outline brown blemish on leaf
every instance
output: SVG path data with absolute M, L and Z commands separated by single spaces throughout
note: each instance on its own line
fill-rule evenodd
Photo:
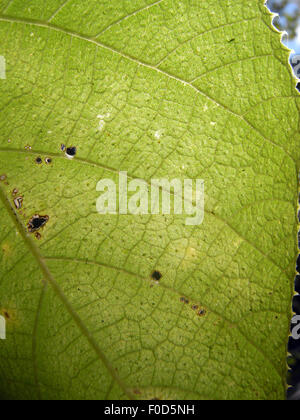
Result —
M 5 174 L 1 174 L 3 175 L 0 175 L 0 182 L 5 182 L 7 180 L 7 176 Z
M 136 389 L 132 392 L 136 395 L 141 395 L 142 394 L 140 390 Z
M 181 297 L 180 300 L 180 302 L 187 304 L 189 304 L 189 300 L 187 298 L 183 297 Z
M 10 257 L 12 255 L 13 251 L 11 245 L 8 243 L 6 242 L 2 244 L 1 247 L 2 252 L 6 258 Z
M 9 320 L 10 318 L 10 314 L 6 311 L 3 312 L 5 319 Z
M 0 308 L 0 315 L 2 315 L 5 319 L 8 325 L 10 324 L 14 324 L 18 323 L 18 320 L 17 315 L 15 310 L 6 308 L 2 308 L 1 310 Z
M 204 309 L 200 309 L 202 310 L 199 310 L 197 314 L 198 314 L 199 317 L 204 317 L 206 314 L 206 310 Z

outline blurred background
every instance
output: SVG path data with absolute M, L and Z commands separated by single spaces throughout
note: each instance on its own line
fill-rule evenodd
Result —
M 273 24 L 278 30 L 287 32 L 287 35 L 284 35 L 282 41 L 286 46 L 292 50 L 291 55 L 291 64 L 297 77 L 300 78 L 300 69 L 298 64 L 300 63 L 300 0 L 268 0 L 267 5 L 272 12 L 278 13 L 278 17 L 274 17 Z M 299 55 L 299 60 L 295 56 Z M 298 68 L 298 75 L 296 73 Z
M 268 0 L 267 5 L 271 11 L 278 14 L 278 16 L 274 18 L 273 23 L 274 26 L 281 31 L 286 31 L 287 35 L 283 37 L 282 41 L 286 46 L 292 50 L 290 60 L 292 68 L 293 67 L 295 75 L 300 79 L 300 66 L 298 65 L 300 62 L 300 0 Z M 288 346 L 290 354 L 288 358 L 289 371 L 288 378 L 288 383 L 291 387 L 288 391 L 288 400 L 300 400 L 300 340 L 296 340 L 290 337 Z M 296 314 L 300 315 L 300 295 L 294 297 L 293 305 L 293 309 Z M 295 283 L 296 292 L 300 294 L 300 275 L 297 275 Z M 297 272 L 300 273 L 300 255 L 297 261 Z M 299 248 L 300 250 L 300 232 L 298 235 Z M 298 90 L 300 90 L 300 82 L 297 86 Z M 299 213 L 299 221 L 300 219 L 300 211 Z

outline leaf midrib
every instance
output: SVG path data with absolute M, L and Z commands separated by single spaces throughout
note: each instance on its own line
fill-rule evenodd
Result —
M 32 239 L 27 233 L 18 215 L 8 199 L 2 187 L 0 185 L 0 198 L 7 211 L 18 231 L 21 235 L 24 242 L 35 259 L 42 273 L 43 273 L 45 282 L 50 284 L 56 294 L 63 304 L 73 320 L 96 353 L 98 357 L 103 363 L 114 380 L 131 400 L 136 399 L 133 393 L 126 386 L 116 372 L 116 371 L 108 360 L 79 316 L 75 311 L 65 295 L 59 286 L 56 282 L 47 265 L 45 260 L 51 260 L 51 258 L 43 257 Z M 284 386 L 285 382 L 282 377 L 279 371 L 271 359 L 266 355 L 264 351 L 257 346 L 254 342 L 247 337 L 236 324 L 228 320 L 221 315 L 214 313 L 220 316 L 225 324 L 229 325 L 235 325 L 238 331 L 244 339 L 255 348 L 272 367 L 274 371 L 280 378 Z M 34 335 L 36 332 L 38 321 L 38 314 L 35 321 L 33 340 L 33 357 L 36 358 L 36 349 L 34 341 Z M 36 361 L 33 360 L 35 381 L 37 384 L 37 370 Z M 39 304 L 42 304 L 43 295 L 45 292 L 45 286 L 43 286 Z M 163 288 L 172 292 L 179 293 L 164 284 Z M 213 311 L 208 308 L 212 313 Z M 119 270 L 119 268 L 114 269 Z
M 120 387 L 128 398 L 133 400 L 135 397 L 129 390 L 118 375 L 116 371 L 104 354 L 78 314 L 73 308 L 71 304 L 55 280 L 39 250 L 39 249 L 31 238 L 27 233 L 18 215 L 6 196 L 2 186 L 0 186 L 0 199 L 22 238 L 25 244 L 36 261 L 38 266 L 44 277 L 44 281 L 49 284 L 50 284 L 55 293 L 60 300 L 75 323 L 89 343 L 110 374 L 112 378 Z

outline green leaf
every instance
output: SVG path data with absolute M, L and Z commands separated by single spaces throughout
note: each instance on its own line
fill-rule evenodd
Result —
M 6 80 L 1 80 L 0 153 L 0 315 L 6 319 L 7 340 L 0 340 L 0 396 L 9 399 L 284 399 L 286 390 L 286 346 L 289 329 L 297 247 L 297 178 L 300 159 L 299 98 L 288 62 L 289 52 L 280 42 L 280 36 L 271 25 L 271 16 L 262 0 L 164 0 L 153 2 L 149 0 L 48 0 L 4 0 L 0 10 L 0 54 L 6 59 Z M 205 180 L 205 219 L 201 226 L 186 226 L 183 216 L 98 215 L 96 183 L 105 177 L 117 182 L 119 171 L 127 171 L 131 179 L 188 178 Z M 38 238 L 27 229 L 33 215 L 48 216 Z M 60 149 L 62 144 L 77 147 L 77 156 L 69 161 Z M 150 277 L 155 269 L 163 275 L 157 283 Z M 22 209 L 17 209 L 13 200 L 23 197 Z

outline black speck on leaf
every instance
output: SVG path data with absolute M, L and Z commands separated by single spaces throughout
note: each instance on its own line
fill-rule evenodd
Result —
M 73 157 L 75 156 L 77 152 L 77 148 L 75 147 L 70 147 L 66 149 L 66 155 L 69 157 Z
M 158 271 L 154 271 L 151 276 L 153 280 L 159 281 L 162 277 L 162 274 Z

